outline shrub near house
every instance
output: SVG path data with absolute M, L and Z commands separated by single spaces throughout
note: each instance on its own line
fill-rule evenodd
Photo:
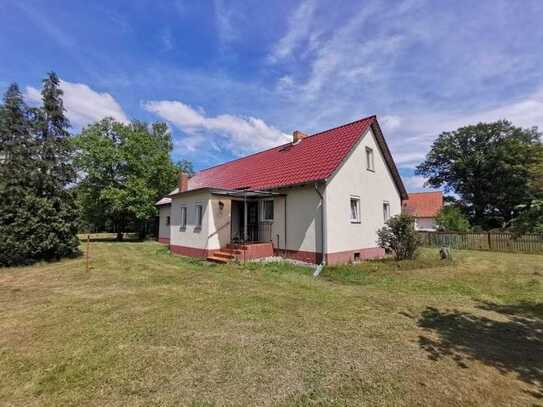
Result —
M 378 231 L 378 245 L 388 252 L 392 252 L 397 260 L 415 259 L 417 250 L 421 244 L 421 241 L 414 227 L 415 220 L 411 215 L 402 214 L 393 217 L 386 222 L 385 226 Z

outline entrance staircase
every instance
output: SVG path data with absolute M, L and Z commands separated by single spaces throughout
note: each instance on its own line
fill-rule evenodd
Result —
M 225 248 L 223 248 L 218 251 L 213 252 L 213 254 L 207 257 L 208 261 L 216 263 L 224 264 L 234 260 L 238 260 L 243 256 L 243 252 L 246 248 L 241 245 L 236 245 L 230 244 Z

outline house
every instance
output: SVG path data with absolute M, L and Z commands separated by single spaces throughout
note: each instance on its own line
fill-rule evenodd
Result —
M 372 116 L 309 136 L 299 131 L 294 131 L 292 142 L 200 171 L 190 178 L 181 173 L 178 188 L 156 203 L 160 210 L 159 240 L 169 245 L 171 252 L 183 255 L 206 257 L 211 260 L 220 262 L 235 258 L 242 260 L 277 255 L 314 263 L 336 264 L 384 256 L 384 251 L 377 246 L 377 231 L 389 217 L 401 213 L 401 201 L 408 197 L 376 117 Z
M 421 231 L 436 231 L 436 219 L 443 206 L 443 196 L 442 192 L 439 191 L 435 192 L 408 193 L 408 199 L 403 201 L 402 206 L 403 212 L 412 216 L 415 217 L 415 229 Z

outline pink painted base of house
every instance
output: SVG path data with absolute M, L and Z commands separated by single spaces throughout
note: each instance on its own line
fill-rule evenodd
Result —
M 174 254 L 185 256 L 194 257 L 207 257 L 212 255 L 216 250 L 212 250 L 196 248 L 184 246 L 176 245 L 170 245 L 170 251 Z
M 385 257 L 385 250 L 376 246 L 375 248 L 366 248 L 357 250 L 353 250 L 340 252 L 330 253 L 326 256 L 328 265 L 334 265 L 350 263 L 359 260 L 379 259 Z
M 367 248 L 326 254 L 326 261 L 328 265 L 348 264 L 358 260 L 376 259 L 385 257 L 385 253 L 384 249 L 376 247 L 377 248 Z M 244 261 L 273 256 L 284 256 L 286 251 L 274 249 L 272 243 L 255 243 L 244 245 L 229 245 L 227 249 L 241 249 L 243 253 L 236 256 L 240 261 Z M 185 256 L 196 257 L 208 257 L 221 250 L 209 250 L 176 245 L 170 245 L 170 249 L 172 253 Z M 316 252 L 304 251 L 288 250 L 286 256 L 291 259 L 317 264 L 321 262 L 321 253 Z M 160 243 L 170 243 L 165 241 Z
M 169 245 L 170 243 L 170 239 L 168 238 L 163 238 L 159 237 L 158 240 L 159 243 L 165 244 Z
M 347 264 L 359 260 L 364 260 L 384 258 L 385 257 L 385 253 L 384 249 L 376 247 L 377 248 L 365 248 L 354 250 L 326 254 L 326 265 L 332 265 Z M 318 264 L 321 262 L 322 254 L 317 252 L 288 250 L 286 254 L 287 257 L 295 260 Z M 285 255 L 285 250 L 275 250 L 276 256 L 281 256 Z

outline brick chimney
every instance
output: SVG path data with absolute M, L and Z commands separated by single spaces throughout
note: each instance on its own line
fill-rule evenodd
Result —
M 293 133 L 293 143 L 296 143 L 300 141 L 307 136 L 306 134 L 300 131 L 296 130 Z
M 189 176 L 183 172 L 180 172 L 180 174 L 178 182 L 178 187 L 180 192 L 183 192 L 188 190 L 189 178 Z

